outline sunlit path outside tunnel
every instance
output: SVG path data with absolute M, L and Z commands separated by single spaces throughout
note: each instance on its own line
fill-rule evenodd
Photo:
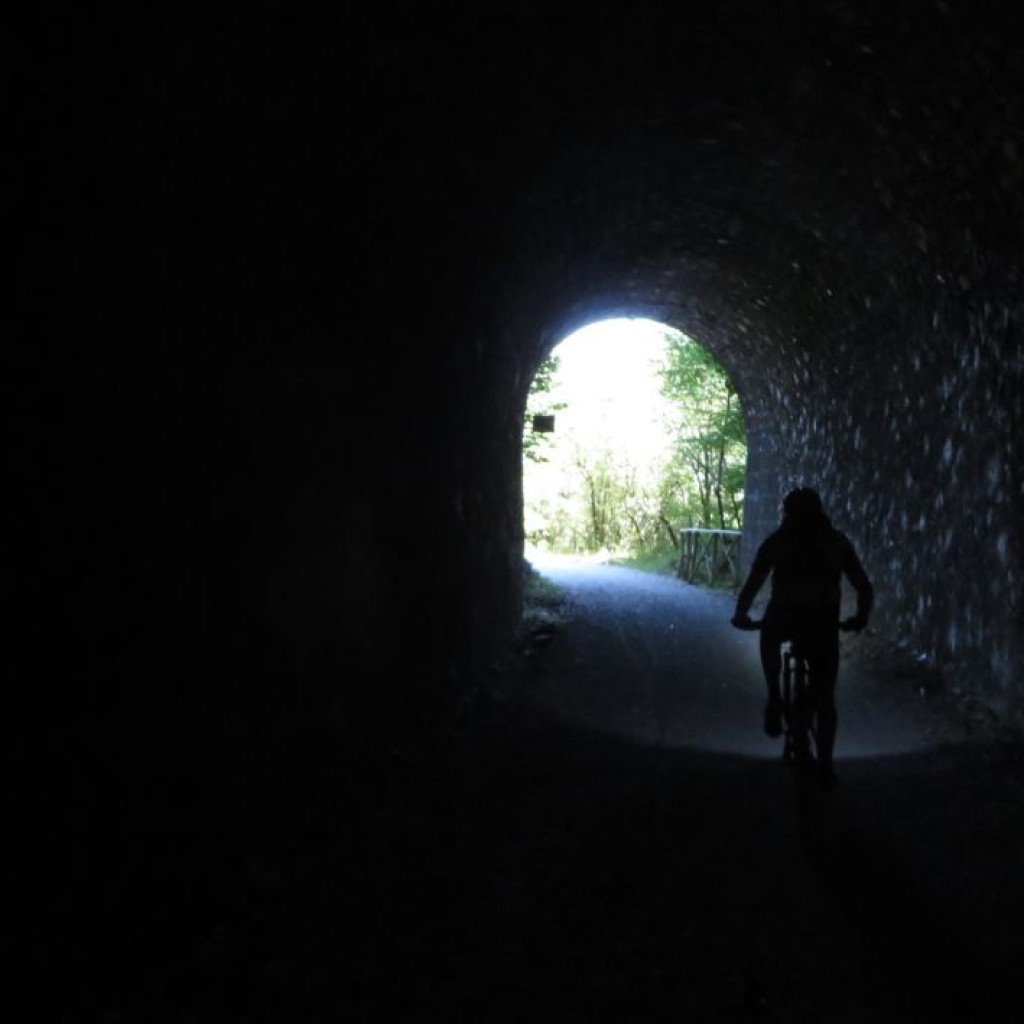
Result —
M 608 479 L 632 477 L 631 485 L 650 488 L 656 481 L 667 455 L 669 440 L 665 427 L 671 409 L 660 391 L 656 372 L 666 355 L 666 336 L 679 334 L 664 325 L 645 319 L 615 318 L 584 325 L 555 346 L 550 357 L 558 365 L 543 407 L 554 411 L 547 435 L 532 435 L 543 447 L 534 459 L 529 451 L 523 465 L 525 527 L 528 536 L 543 536 L 556 546 L 577 545 L 587 530 L 584 520 L 588 476 L 605 475 Z M 574 522 L 570 528 L 551 525 L 560 520 Z
M 523 516 L 526 544 L 557 552 L 612 552 L 645 561 L 674 558 L 685 528 L 738 531 L 742 528 L 747 452 L 745 423 L 739 394 L 729 374 L 699 341 L 674 327 L 641 317 L 618 317 L 585 324 L 556 345 L 537 370 L 527 400 L 523 440 Z

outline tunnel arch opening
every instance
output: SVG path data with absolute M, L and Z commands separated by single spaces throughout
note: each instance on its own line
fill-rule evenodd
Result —
M 707 564 L 708 583 L 735 582 L 726 578 L 742 532 L 747 450 L 745 419 L 739 393 L 731 377 L 703 344 L 672 325 L 642 316 L 615 316 L 590 320 L 569 332 L 551 347 L 536 369 L 524 405 L 522 458 L 523 530 L 525 555 L 566 554 L 621 560 L 677 572 L 686 531 L 719 531 L 735 542 L 730 560 Z

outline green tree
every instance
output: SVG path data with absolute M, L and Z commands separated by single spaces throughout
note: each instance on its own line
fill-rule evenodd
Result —
M 666 446 L 652 463 L 649 453 L 641 465 L 614 432 L 579 435 L 575 409 L 569 409 L 557 434 L 534 430 L 534 418 L 567 409 L 566 403 L 553 400 L 560 390 L 558 358 L 552 356 L 542 364 L 530 390 L 524 425 L 524 528 L 527 541 L 558 552 L 605 551 L 634 556 L 667 555 L 680 550 L 679 529 L 686 526 L 737 528 L 741 526 L 746 454 L 744 424 L 737 395 L 724 371 L 706 351 L 685 336 L 665 329 L 665 356 L 658 371 L 658 383 L 665 405 Z
M 540 365 L 531 384 L 528 394 L 523 436 L 523 457 L 534 462 L 548 462 L 551 444 L 550 433 L 537 428 L 538 421 L 546 417 L 553 417 L 559 411 L 565 409 L 565 403 L 552 402 L 550 397 L 560 366 L 560 362 L 557 356 L 549 356 Z
M 616 550 L 622 546 L 625 529 L 625 507 L 635 488 L 636 475 L 631 466 L 615 451 L 607 447 L 596 451 L 588 451 L 577 445 L 574 454 L 574 464 L 578 474 L 585 549 L 589 551 Z
M 674 457 L 665 474 L 663 497 L 670 513 L 679 514 L 691 524 L 710 528 L 739 528 L 742 524 L 742 504 L 746 458 L 746 439 L 741 407 L 735 389 L 724 371 L 709 353 L 686 336 L 667 335 L 666 360 L 659 372 L 662 393 L 679 413 L 672 425 L 674 436 Z

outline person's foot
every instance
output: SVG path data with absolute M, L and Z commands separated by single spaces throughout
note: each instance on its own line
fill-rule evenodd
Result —
M 776 699 L 769 699 L 764 712 L 764 731 L 770 737 L 775 738 L 781 735 L 782 731 L 782 722 L 781 703 Z
M 835 771 L 831 764 L 818 764 L 818 774 L 819 782 L 823 790 L 830 792 L 838 786 L 839 781 Z

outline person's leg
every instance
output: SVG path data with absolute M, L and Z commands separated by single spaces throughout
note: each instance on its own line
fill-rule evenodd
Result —
M 829 681 L 819 681 L 814 694 L 814 709 L 816 716 L 816 731 L 818 759 L 823 771 L 831 771 L 833 767 L 833 756 L 838 724 L 838 717 L 835 701 L 835 676 Z
M 782 731 L 781 709 L 782 705 L 780 687 L 781 657 L 781 646 L 783 637 L 774 629 L 766 625 L 761 628 L 760 639 L 760 654 L 767 690 L 767 700 L 764 719 L 764 730 L 769 736 L 778 737 Z
M 828 629 L 819 636 L 809 659 L 811 709 L 816 718 L 816 745 L 819 765 L 823 773 L 830 776 L 834 774 L 833 757 L 838 725 L 838 716 L 835 698 L 839 659 L 838 642 L 838 630 Z

